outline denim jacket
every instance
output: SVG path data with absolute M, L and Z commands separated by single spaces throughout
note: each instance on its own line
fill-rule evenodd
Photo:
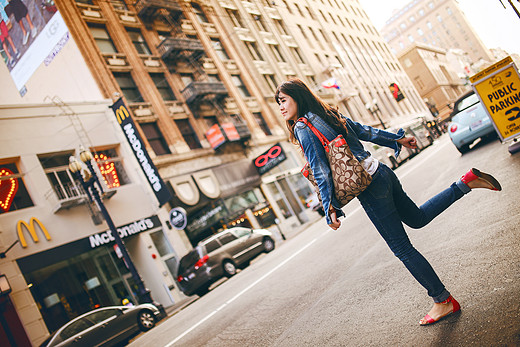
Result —
M 323 206 L 326 216 L 327 224 L 331 224 L 330 212 L 329 209 L 331 204 L 336 210 L 337 217 L 344 216 L 340 204 L 335 197 L 332 177 L 330 168 L 323 145 L 318 138 L 302 121 L 296 123 L 294 130 L 294 135 L 302 147 L 305 157 L 309 163 L 319 188 Z M 399 154 L 402 146 L 395 141 L 404 137 L 405 133 L 403 129 L 399 129 L 397 134 L 365 125 L 355 122 L 345 116 L 348 132 L 346 140 L 353 154 L 360 162 L 370 156 L 370 152 L 366 151 L 360 140 L 371 142 L 381 146 L 385 146 L 394 149 L 396 158 Z M 317 129 L 330 141 L 336 138 L 339 134 L 322 119 L 317 115 L 309 112 L 305 116 L 312 125 Z

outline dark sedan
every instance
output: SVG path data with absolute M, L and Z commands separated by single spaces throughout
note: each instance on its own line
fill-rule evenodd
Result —
M 67 346 L 112 346 L 122 342 L 126 342 L 132 337 L 141 331 L 147 331 L 154 327 L 160 313 L 156 306 L 149 304 L 142 304 L 135 306 L 116 306 L 100 308 L 84 314 L 72 320 L 63 326 L 47 339 L 40 347 Z

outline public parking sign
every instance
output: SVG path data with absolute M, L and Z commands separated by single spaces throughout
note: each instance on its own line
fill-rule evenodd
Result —
M 517 69 L 510 56 L 469 78 L 473 87 L 487 111 L 502 141 L 505 141 L 520 135 L 520 77 Z

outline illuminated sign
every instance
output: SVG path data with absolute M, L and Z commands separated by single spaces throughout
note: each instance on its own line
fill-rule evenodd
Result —
M 510 56 L 502 60 L 470 78 L 473 84 L 475 91 L 479 97 L 495 127 L 502 141 L 518 136 L 520 133 L 520 77 L 517 69 Z
M 115 166 L 114 162 L 109 161 L 109 159 L 104 153 L 99 153 L 94 156 L 94 158 L 97 163 L 107 188 L 112 188 L 119 187 L 120 183 L 118 175 Z
M 182 230 L 187 227 L 187 222 L 188 220 L 186 211 L 182 208 L 180 207 L 176 207 L 172 209 L 171 209 L 169 213 L 169 219 L 172 226 L 174 228 L 178 230 Z
M 32 217 L 28 223 L 20 219 L 17 223 L 17 232 L 20 243 L 23 248 L 26 248 L 28 245 L 25 238 L 23 233 L 24 227 L 29 233 L 35 243 L 40 241 L 39 240 L 35 227 L 38 223 L 39 228 L 47 240 L 52 240 L 46 228 L 36 217 Z
M 273 168 L 279 165 L 282 161 L 286 160 L 286 156 L 281 145 L 278 143 L 252 161 L 260 174 L 267 172 Z
M 0 171 L 0 208 L 6 212 L 10 209 L 13 199 L 16 194 L 18 190 L 18 183 L 17 179 L 12 177 L 7 179 L 2 179 L 2 176 L 8 176 L 13 175 L 12 171 L 6 168 L 2 168 Z
M 163 205 L 171 199 L 171 195 L 167 188 L 158 171 L 145 148 L 144 144 L 140 135 L 132 118 L 131 118 L 127 108 L 121 97 L 111 106 L 117 120 L 121 127 L 147 179 L 147 180 L 159 202 L 159 206 Z

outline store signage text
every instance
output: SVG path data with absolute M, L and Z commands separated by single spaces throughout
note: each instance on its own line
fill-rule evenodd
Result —
M 117 231 L 121 239 L 141 232 L 150 230 L 160 226 L 160 222 L 156 216 L 153 217 L 145 218 L 123 226 L 117 228 Z M 106 231 L 92 235 L 89 238 L 91 248 L 95 248 L 115 241 L 114 237 L 111 230 Z
M 35 228 L 36 224 L 38 225 L 44 236 L 47 240 L 51 240 L 51 237 L 46 228 L 36 217 L 31 217 L 28 223 L 23 220 L 19 220 L 16 227 L 19 240 L 22 247 L 25 248 L 28 246 L 23 231 L 24 227 L 29 233 L 29 234 L 35 243 L 40 242 Z
M 161 206 L 171 199 L 171 195 L 148 154 L 145 148 L 144 144 L 128 111 L 121 97 L 111 107 L 116 116 L 116 118 L 122 129 L 151 187 L 159 202 L 159 206 Z

